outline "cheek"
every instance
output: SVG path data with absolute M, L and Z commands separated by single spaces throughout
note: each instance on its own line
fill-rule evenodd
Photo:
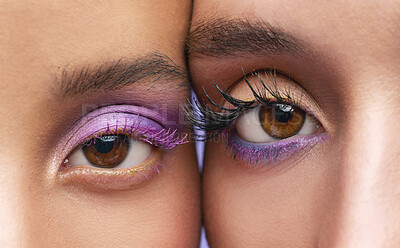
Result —
M 304 247 L 298 245 L 303 243 L 305 247 L 314 247 L 318 240 L 319 228 L 333 198 L 330 191 L 331 182 L 335 177 L 335 172 L 329 170 L 329 165 L 318 162 L 330 160 L 317 159 L 312 153 L 295 165 L 285 161 L 274 168 L 248 168 L 244 162 L 237 159 L 232 161 L 229 152 L 225 153 L 225 145 L 213 143 L 207 146 L 208 151 L 214 151 L 206 157 L 203 180 L 204 198 L 204 215 L 207 234 L 211 244 L 217 247 L 261 247 L 267 243 L 272 247 Z
M 24 225 L 27 231 L 26 235 L 29 243 L 42 247 L 162 247 L 194 247 L 198 245 L 200 229 L 199 177 L 193 150 L 190 144 L 175 149 L 169 153 L 165 153 L 163 159 L 167 169 L 149 181 L 133 189 L 122 191 L 96 192 L 74 187 L 68 187 L 64 185 L 56 185 L 50 188 L 42 188 L 39 183 L 31 181 L 29 193 L 24 201 L 25 216 L 29 216 L 29 221 L 24 220 Z

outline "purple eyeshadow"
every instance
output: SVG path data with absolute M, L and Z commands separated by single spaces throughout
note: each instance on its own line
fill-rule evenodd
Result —
M 269 143 L 251 143 L 243 140 L 234 134 L 231 139 L 230 143 L 230 147 L 234 156 L 246 161 L 251 165 L 259 166 L 256 163 L 271 164 L 280 162 L 293 155 L 300 151 L 311 148 L 320 142 L 328 139 L 329 135 L 326 133 L 322 133 L 314 135 L 306 136 L 300 136 L 282 140 L 277 142 Z
M 186 139 L 186 135 L 180 136 L 179 127 L 175 123 L 167 126 L 168 122 L 161 114 L 156 111 L 141 107 L 128 105 L 115 105 L 98 109 L 91 112 L 82 118 L 71 130 L 68 135 L 63 152 L 71 152 L 74 148 L 87 141 L 105 134 L 124 134 L 159 147 L 163 149 L 171 149 L 180 144 L 187 143 Z

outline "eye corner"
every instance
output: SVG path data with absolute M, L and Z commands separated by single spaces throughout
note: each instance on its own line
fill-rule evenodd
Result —
M 89 112 L 90 116 L 85 116 L 69 131 L 64 143 L 61 150 L 64 157 L 58 156 L 62 161 L 57 167 L 57 177 L 60 183 L 70 185 L 84 185 L 96 188 L 111 188 L 115 189 L 128 188 L 131 186 L 136 186 L 150 179 L 155 175 L 166 169 L 162 161 L 162 153 L 179 145 L 187 143 L 187 134 L 183 132 L 178 128 L 167 128 L 160 124 L 164 122 L 154 120 L 150 117 L 139 114 L 137 110 L 142 108 L 123 105 L 123 110 L 119 107 L 111 106 Z M 115 139 L 110 139 L 106 136 L 122 136 L 130 140 L 130 147 L 125 159 L 111 168 L 99 168 L 98 163 L 88 160 L 83 153 L 84 148 L 93 147 L 92 141 L 104 138 L 104 142 L 111 142 L 115 146 Z M 109 149 L 106 151 L 97 147 L 95 152 L 102 156 L 102 154 L 110 159 L 113 155 L 108 156 Z M 137 154 L 142 154 L 138 158 Z M 144 150 L 143 146 L 148 147 Z

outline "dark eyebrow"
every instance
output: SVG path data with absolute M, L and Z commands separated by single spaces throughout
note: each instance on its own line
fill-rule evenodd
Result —
M 189 57 L 194 56 L 229 57 L 250 54 L 263 54 L 304 53 L 306 49 L 304 44 L 297 38 L 280 28 L 259 20 L 254 21 L 238 19 L 229 19 L 219 18 L 217 19 L 203 19 L 194 23 L 195 28 L 189 34 L 186 45 L 186 51 Z
M 188 88 L 187 74 L 184 68 L 178 66 L 167 56 L 159 52 L 155 52 L 139 57 L 134 60 L 120 59 L 111 62 L 98 65 L 93 65 L 85 66 L 71 70 L 64 69 L 59 79 L 60 83 L 60 92 L 62 96 L 74 96 L 88 93 L 92 93 L 103 90 L 116 90 L 129 85 L 139 82 L 150 87 L 161 84 L 166 89 Z

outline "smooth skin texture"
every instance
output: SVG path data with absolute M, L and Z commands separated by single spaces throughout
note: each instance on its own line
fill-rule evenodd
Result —
M 196 92 L 201 95 L 203 86 L 217 103 L 224 104 L 223 99 L 213 87 L 212 80 L 216 81 L 222 89 L 230 89 L 234 97 L 243 94 L 240 90 L 246 91 L 243 80 L 235 84 L 245 73 L 260 69 L 276 69 L 295 79 L 316 102 L 319 106 L 313 106 L 320 121 L 332 139 L 316 146 L 304 156 L 296 156 L 281 163 L 265 168 L 248 168 L 246 161 L 234 160 L 226 147 L 226 140 L 210 141 L 206 147 L 203 181 L 203 204 L 206 233 L 211 247 L 364 247 L 400 247 L 400 241 L 400 142 L 399 137 L 400 105 L 400 3 L 396 1 L 291 1 L 274 0 L 258 1 L 195 0 L 192 31 L 201 24 L 217 18 L 231 20 L 246 20 L 250 23 L 260 21 L 289 34 L 302 44 L 304 53 L 284 52 L 238 52 L 232 56 L 212 56 L 193 50 L 189 53 L 189 66 Z M 205 33 L 209 27 L 203 25 Z
M 189 92 L 187 84 L 166 91 L 162 82 L 150 88 L 144 80 L 117 90 L 102 90 L 73 95 L 61 95 L 59 78 L 64 70 L 71 71 L 84 67 L 96 68 L 105 63 L 120 59 L 134 62 L 137 58 L 156 52 L 166 54 L 177 67 L 185 68 L 183 51 L 191 5 L 189 0 L 167 1 L 107 1 L 100 4 L 96 1 L 3 1 L 0 5 L 0 73 L 1 77 L 0 104 L 1 125 L 0 144 L 0 246 L 6 248 L 15 247 L 197 247 L 199 242 L 200 224 L 199 180 L 193 144 L 186 144 L 164 153 L 162 158 L 167 170 L 154 177 L 149 181 L 128 190 L 98 190 L 72 185 L 65 185 L 57 178 L 57 171 L 63 160 L 56 157 L 55 150 L 69 129 L 89 110 L 105 105 L 130 103 L 155 109 L 160 108 L 161 97 L 164 107 L 179 113 L 180 105 L 186 102 Z

